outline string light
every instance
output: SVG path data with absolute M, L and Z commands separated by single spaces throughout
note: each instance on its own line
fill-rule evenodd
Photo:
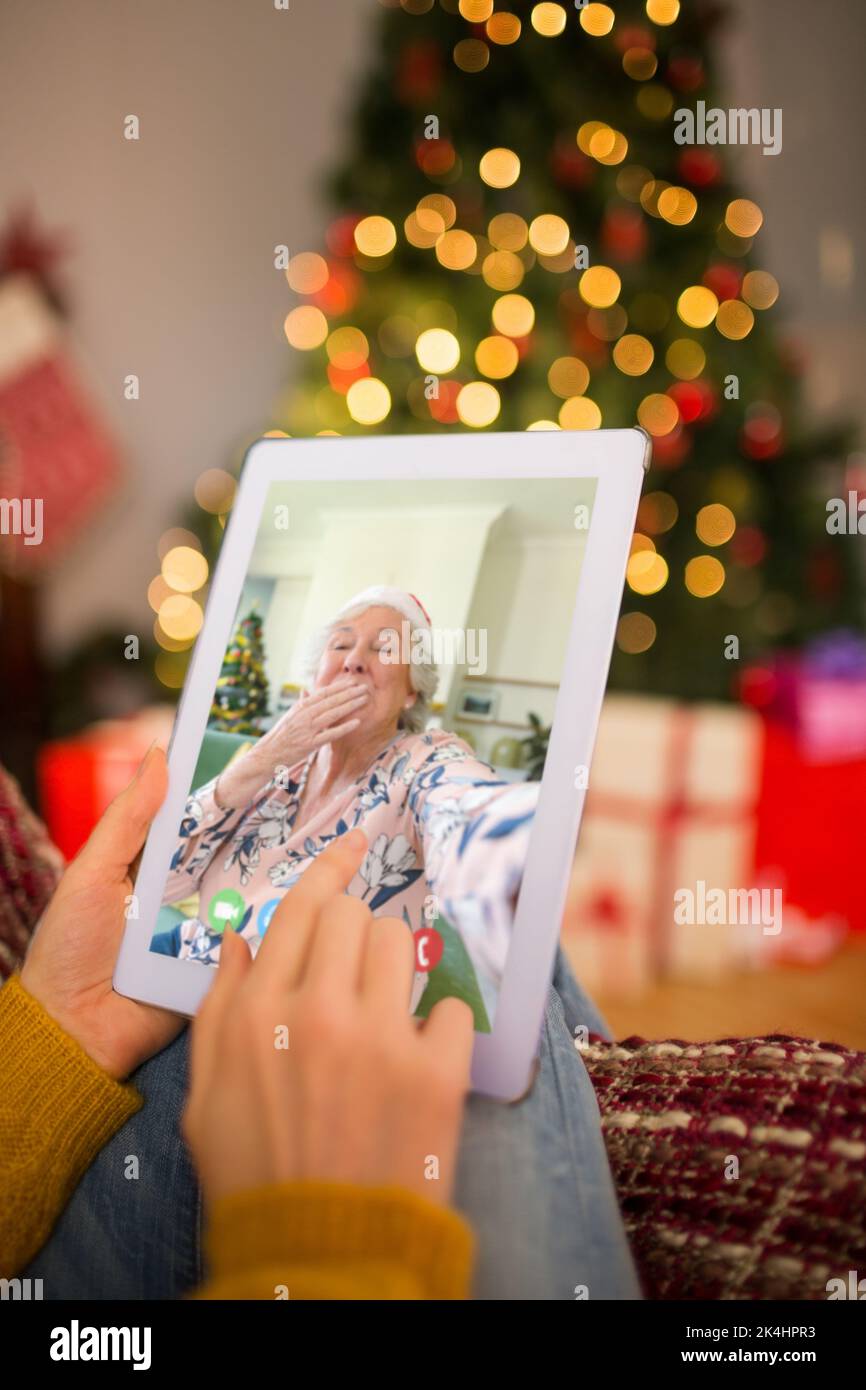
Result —
M 733 340 L 739 340 L 748 336 L 754 324 L 754 315 L 752 309 L 746 304 L 739 300 L 732 299 L 724 301 L 720 306 L 716 318 L 716 329 L 724 336 Z
M 658 26 L 669 26 L 675 22 L 680 12 L 680 0 L 646 0 L 646 12 L 649 19 Z
M 635 532 L 632 537 L 630 545 L 630 555 L 643 550 L 652 551 L 656 550 L 655 544 L 649 536 L 640 532 Z
M 436 258 L 446 269 L 457 270 L 466 270 L 472 265 L 476 257 L 477 249 L 475 238 L 468 232 L 458 229 L 451 229 L 443 234 L 436 243 Z
M 456 405 L 458 416 L 463 423 L 474 428 L 482 428 L 492 423 L 498 416 L 500 409 L 500 399 L 498 391 L 488 382 L 477 381 L 468 383 L 461 389 L 457 397 Z
M 658 67 L 658 60 L 652 50 L 646 47 L 631 47 L 623 54 L 622 65 L 627 76 L 638 82 L 646 82 L 654 76 Z
M 447 330 L 440 328 L 431 328 L 420 334 L 415 345 L 415 353 L 420 366 L 426 371 L 439 374 L 449 372 L 456 367 L 460 359 L 460 346 L 456 336 Z
M 486 43 L 480 40 L 472 38 L 459 40 L 453 50 L 453 58 L 456 66 L 462 71 L 469 73 L 475 73 L 485 70 L 490 58 L 490 51 Z
M 533 28 L 541 35 L 545 37 L 551 37 L 559 35 L 565 29 L 567 17 L 565 9 L 561 5 L 553 3 L 539 3 L 534 6 L 530 17 Z
M 719 303 L 716 295 L 705 286 L 696 285 L 689 287 L 682 292 L 677 302 L 677 312 L 682 321 L 692 328 L 703 328 L 712 323 L 718 311 Z
M 551 365 L 548 372 L 548 384 L 553 393 L 563 398 L 584 396 L 590 380 L 590 373 L 583 360 L 572 356 L 564 356 L 556 359 Z
M 354 228 L 354 239 L 357 250 L 363 255 L 374 259 L 383 257 L 391 252 L 396 245 L 397 235 L 395 226 L 389 219 L 378 215 L 373 215 L 362 219 Z
M 290 345 L 298 350 L 309 351 L 321 346 L 328 334 L 328 322 L 321 310 L 312 305 L 302 305 L 290 311 L 284 322 L 284 330 L 286 338 Z
M 445 230 L 445 222 L 439 214 L 428 212 L 423 223 L 416 212 L 411 212 L 404 220 L 404 234 L 409 243 L 421 249 L 428 249 L 435 246 L 436 242 Z
M 516 346 L 510 338 L 497 335 L 493 335 L 483 339 L 478 345 L 475 352 L 475 361 L 477 369 L 485 376 L 497 379 L 506 378 L 514 372 L 519 362 L 519 354 Z
M 363 365 L 369 357 L 369 344 L 365 334 L 358 327 L 344 326 L 333 331 L 329 336 L 326 343 L 326 352 L 330 362 L 337 368 L 344 371 L 352 371 Z
M 644 398 L 638 407 L 637 415 L 639 423 L 653 436 L 662 436 L 669 434 L 679 423 L 679 412 L 675 402 L 668 395 L 653 393 Z
M 610 127 L 604 122 L 596 120 L 592 120 L 583 123 L 578 130 L 576 137 L 577 144 L 583 153 L 587 155 L 591 153 L 590 145 L 593 138 L 598 134 L 605 131 L 610 131 Z
M 482 275 L 485 282 L 489 287 L 500 292 L 515 290 L 522 282 L 525 273 L 523 263 L 517 255 L 510 251 L 496 250 L 484 258 L 482 265 Z
M 621 283 L 619 275 L 608 266 L 601 265 L 587 268 L 581 276 L 578 288 L 583 299 L 593 307 L 602 308 L 608 307 L 616 301 L 620 293 Z
M 690 560 L 685 567 L 685 586 L 694 597 L 705 598 L 713 596 L 723 587 L 726 577 L 724 567 L 715 556 L 701 555 Z
M 601 427 L 602 419 L 602 414 L 598 405 L 588 397 L 582 396 L 575 396 L 565 401 L 560 409 L 558 418 L 560 426 L 563 430 L 593 430 Z
M 181 640 L 175 638 L 167 634 L 160 624 L 158 615 L 153 623 L 153 631 L 154 639 L 165 652 L 178 654 L 188 652 L 195 639 L 194 636 Z
M 725 225 L 732 234 L 741 239 L 754 237 L 761 228 L 763 221 L 763 215 L 759 207 L 752 201 L 745 199 L 737 199 L 728 204 L 725 215 Z
M 482 23 L 488 20 L 493 12 L 493 0 L 459 0 L 459 12 L 463 18 L 472 23 Z
M 303 252 L 292 257 L 285 273 L 289 284 L 296 292 L 309 295 L 316 293 L 324 287 L 329 277 L 327 262 L 321 255 L 311 252 Z
M 391 396 L 387 386 L 379 378 L 367 377 L 354 382 L 349 388 L 346 395 L 346 405 L 353 420 L 362 425 L 374 425 L 385 419 L 391 409 Z
M 495 301 L 491 315 L 493 324 L 500 334 L 512 338 L 525 336 L 532 331 L 535 320 L 535 310 L 530 301 L 524 296 L 517 294 L 506 294 Z
M 223 469 L 208 469 L 199 476 L 194 487 L 194 496 L 197 503 L 204 511 L 214 515 L 224 514 L 231 510 L 236 493 L 236 480 Z M 200 548 L 196 538 L 190 539 L 190 532 L 171 532 L 166 535 L 177 535 L 174 545 L 192 545 L 196 548 Z
M 672 375 L 682 380 L 690 381 L 701 375 L 706 365 L 706 354 L 699 343 L 692 339 L 680 338 L 670 344 L 666 352 L 665 363 Z
M 697 211 L 697 201 L 693 194 L 686 188 L 677 186 L 670 186 L 663 191 L 658 198 L 657 206 L 660 217 L 672 225 L 679 226 L 686 225 L 692 221 Z
M 648 615 L 641 612 L 633 611 L 621 617 L 617 626 L 616 636 L 617 644 L 625 654 L 639 654 L 649 649 L 655 641 L 657 634 L 656 624 Z
M 669 568 L 664 558 L 653 550 L 643 549 L 631 554 L 627 565 L 626 576 L 629 587 L 635 592 L 644 596 L 654 594 L 663 588 L 669 578 Z
M 169 588 L 177 592 L 191 594 L 204 587 L 208 578 L 208 563 L 201 551 L 188 546 L 179 546 L 171 549 L 163 559 L 161 569 L 162 577 Z
M 157 615 L 162 604 L 173 592 L 160 573 L 149 584 L 147 592 L 147 601 Z
M 501 11 L 491 15 L 486 24 L 486 31 L 490 40 L 496 44 L 505 46 L 515 43 L 520 36 L 522 26 L 519 18 L 512 13 Z
M 662 195 L 671 185 L 663 180 L 653 179 L 642 187 L 640 195 L 640 203 L 645 212 L 657 219 L 661 218 L 658 205 Z
M 765 271 L 755 270 L 747 273 L 744 277 L 742 287 L 742 296 L 745 302 L 753 309 L 762 310 L 768 309 L 777 301 L 780 291 L 778 282 L 771 274 Z
M 452 199 L 443 193 L 432 193 L 422 197 L 419 201 L 416 208 L 416 215 L 419 227 L 429 230 L 439 227 L 446 230 L 452 226 L 456 220 L 457 212 L 456 205 Z
M 638 509 L 637 524 L 652 535 L 663 534 L 672 529 L 676 522 L 679 514 L 678 504 L 671 495 L 663 491 L 654 491 L 643 496 Z
M 160 683 L 168 689 L 180 690 L 184 683 L 188 660 L 185 654 L 178 652 L 168 652 L 163 650 L 157 654 L 154 665 L 155 674 Z
M 479 174 L 483 181 L 491 187 L 502 189 L 509 187 L 516 183 L 520 175 L 520 159 L 512 149 L 497 147 L 486 152 L 481 158 L 479 164 Z
M 712 546 L 719 546 L 730 540 L 736 529 L 736 520 L 732 511 L 722 504 L 715 503 L 704 506 L 699 511 L 696 518 L 696 534 L 703 543 Z
M 551 214 L 542 214 L 533 219 L 529 228 L 529 242 L 535 251 L 544 256 L 558 256 L 568 244 L 570 234 L 568 225 L 561 217 Z
M 615 13 L 607 4 L 597 3 L 593 2 L 586 5 L 580 10 L 580 23 L 585 32 L 594 37 L 602 37 L 609 33 L 613 27 L 615 20 Z
M 527 224 L 523 218 L 516 214 L 507 212 L 498 214 L 492 218 L 488 226 L 488 237 L 492 245 L 498 249 L 515 253 L 521 251 L 527 243 L 529 233 Z
M 203 610 L 196 600 L 184 594 L 174 594 L 164 600 L 159 609 L 158 620 L 159 627 L 165 636 L 177 642 L 185 643 L 194 640 L 201 628 L 203 620 Z
M 648 371 L 654 361 L 654 350 L 649 341 L 641 335 L 627 334 L 620 338 L 614 347 L 613 354 L 614 361 L 619 370 L 629 376 L 639 376 Z

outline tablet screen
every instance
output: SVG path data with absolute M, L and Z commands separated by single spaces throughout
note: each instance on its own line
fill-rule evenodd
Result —
M 217 964 L 225 930 L 240 932 L 255 953 L 282 898 L 332 839 L 359 825 L 367 835 L 368 851 L 349 889 L 376 914 L 399 918 L 414 937 L 416 970 L 411 1009 L 423 1018 L 443 995 L 458 995 L 472 1007 L 479 1033 L 493 1026 L 595 498 L 595 479 L 405 479 L 385 481 L 278 482 L 267 493 L 190 785 L 150 950 L 207 966 Z

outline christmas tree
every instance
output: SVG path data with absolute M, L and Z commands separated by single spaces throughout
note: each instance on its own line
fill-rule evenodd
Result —
M 258 735 L 261 731 L 259 721 L 268 711 L 268 683 L 264 668 L 264 649 L 260 616 L 255 605 L 239 623 L 228 647 L 217 684 L 208 727 L 223 732 Z
M 384 7 L 375 63 L 357 103 L 350 149 L 331 186 L 339 210 L 321 251 L 295 254 L 286 275 L 299 300 L 285 321 L 287 341 L 307 356 L 307 368 L 276 406 L 275 432 L 306 434 L 643 426 L 653 437 L 653 464 L 641 504 L 612 673 L 613 685 L 697 697 L 731 697 L 742 662 L 772 647 L 794 645 L 830 625 L 860 623 L 860 587 L 852 537 L 827 537 L 826 497 L 845 493 L 844 455 L 851 442 L 844 427 L 810 433 L 801 408 L 801 364 L 779 331 L 776 282 L 762 249 L 762 211 L 731 178 L 738 151 L 676 141 L 681 111 L 725 106 L 713 63 L 719 6 L 666 0 L 575 6 L 513 3 L 495 11 L 490 0 L 404 0 Z
M 641 502 L 611 674 L 612 686 L 696 698 L 731 698 L 750 659 L 835 626 L 862 627 L 863 589 L 854 536 L 827 535 L 827 501 L 863 489 L 862 477 L 844 461 L 853 441 L 846 425 L 811 430 L 803 409 L 802 363 L 779 318 L 780 287 L 766 263 L 762 211 L 734 179 L 739 151 L 717 144 L 679 144 L 685 112 L 710 140 L 706 112 L 730 106 L 716 74 L 715 45 L 723 8 L 712 0 L 622 0 L 614 6 L 512 2 L 494 10 L 493 0 L 385 0 L 378 16 L 377 58 L 358 95 L 347 152 L 329 187 L 336 211 L 319 250 L 293 254 L 285 275 L 297 299 L 285 318 L 285 338 L 306 360 L 276 404 L 269 433 L 297 435 L 641 426 L 653 437 L 653 463 Z M 210 560 L 218 547 L 230 501 L 200 502 L 201 510 L 185 522 Z M 161 637 L 160 680 L 179 687 L 192 638 Z M 201 481 L 219 477 L 221 494 L 233 480 L 218 469 Z

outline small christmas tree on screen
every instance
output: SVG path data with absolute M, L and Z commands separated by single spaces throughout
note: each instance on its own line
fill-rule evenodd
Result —
M 260 721 L 268 712 L 268 683 L 264 666 L 264 649 L 261 620 L 257 609 L 254 604 L 245 617 L 241 619 L 229 644 L 217 683 L 209 724 L 209 728 L 222 732 L 258 735 L 261 731 Z

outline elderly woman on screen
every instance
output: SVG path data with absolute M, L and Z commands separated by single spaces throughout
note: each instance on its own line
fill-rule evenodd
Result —
M 322 632 L 312 651 L 309 688 L 264 737 L 209 784 L 196 790 L 187 803 L 164 900 L 168 904 L 199 892 L 198 916 L 181 924 L 179 956 L 216 963 L 223 926 L 232 924 L 256 950 L 278 900 L 333 838 L 361 826 L 370 848 L 348 892 L 362 898 L 376 915 L 401 916 L 413 932 L 428 924 L 424 902 L 432 893 L 438 911 L 458 930 L 474 968 L 484 1004 L 491 1019 L 510 939 L 512 908 L 523 870 L 539 784 L 504 782 L 454 734 L 426 728 L 439 676 L 431 661 L 412 659 L 413 652 L 430 648 L 430 619 L 417 598 L 397 588 L 374 586 L 349 600 Z M 410 642 L 395 650 L 394 634 L 408 632 Z

